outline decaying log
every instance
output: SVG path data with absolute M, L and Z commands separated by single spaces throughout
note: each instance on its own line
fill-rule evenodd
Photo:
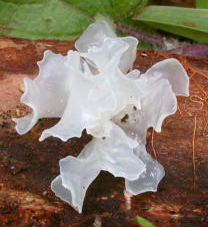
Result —
M 157 193 L 146 193 L 131 197 L 128 193 L 124 193 L 124 179 L 116 178 L 106 172 L 102 172 L 89 188 L 83 207 L 83 214 L 79 214 L 67 204 L 57 198 L 50 189 L 50 183 L 59 173 L 58 160 L 68 155 L 76 156 L 91 138 L 85 132 L 80 139 L 76 138 L 64 143 L 56 138 L 50 138 L 40 143 L 38 139 L 42 131 L 55 123 L 58 119 L 43 119 L 28 133 L 21 136 L 16 133 L 11 117 L 21 117 L 30 111 L 26 106 L 20 103 L 20 98 L 24 90 L 23 77 L 35 78 L 38 73 L 37 61 L 42 59 L 44 50 L 50 49 L 56 53 L 66 54 L 68 50 L 73 48 L 74 43 L 70 42 L 48 41 L 30 41 L 23 39 L 0 37 L 0 44 L 0 220 L 1 226 L 115 226 L 139 226 L 134 220 L 136 215 L 142 216 L 158 226 L 207 226 L 208 220 L 208 97 L 208 59 L 197 59 L 174 55 L 156 51 L 138 51 L 135 67 L 144 72 L 157 61 L 172 57 L 177 57 L 186 69 L 190 77 L 190 97 L 186 98 L 178 97 L 178 110 L 176 114 L 167 118 L 164 123 L 161 133 L 157 133 L 150 129 L 147 134 L 147 148 L 151 155 L 157 159 L 165 168 L 166 175 L 160 184 Z

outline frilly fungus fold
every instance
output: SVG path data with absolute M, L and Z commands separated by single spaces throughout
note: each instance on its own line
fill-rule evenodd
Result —
M 127 191 L 135 195 L 147 191 L 156 191 L 158 184 L 165 174 L 162 166 L 148 154 L 145 147 L 147 128 L 152 127 L 160 133 L 163 120 L 168 116 L 175 113 L 177 109 L 177 102 L 176 95 L 189 96 L 189 79 L 185 70 L 177 59 L 168 59 L 160 62 L 151 67 L 145 74 L 140 75 L 139 70 L 131 70 L 136 56 L 138 40 L 133 37 L 118 38 L 106 22 L 96 22 L 88 27 L 76 43 L 75 46 L 78 51 L 69 51 L 66 57 L 49 51 L 45 51 L 43 60 L 38 63 L 40 70 L 39 76 L 34 80 L 24 79 L 26 90 L 22 97 L 21 101 L 33 109 L 32 114 L 13 120 L 17 123 L 16 130 L 21 134 L 26 133 L 35 125 L 39 118 L 48 117 L 60 117 L 59 122 L 54 126 L 43 131 L 40 142 L 50 136 L 57 137 L 64 141 L 74 137 L 80 137 L 84 129 L 93 136 L 92 141 L 87 144 L 78 157 L 69 156 L 60 160 L 60 175 L 54 179 L 51 186 L 56 195 L 73 206 L 77 211 L 81 212 L 85 195 L 88 187 L 97 176 L 101 170 L 109 171 L 116 177 L 124 177 Z

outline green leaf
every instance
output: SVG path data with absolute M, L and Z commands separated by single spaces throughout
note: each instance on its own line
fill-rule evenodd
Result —
M 9 3 L 7 2 L 18 4 L 32 4 L 43 3 L 47 1 L 48 0 L 1 0 L 2 2 L 6 2 Z
M 176 7 L 158 6 L 149 6 L 142 11 L 135 19 L 140 22 L 142 22 L 159 29 L 181 36 L 183 36 L 197 41 L 202 42 L 208 43 L 208 10 L 202 9 L 196 9 Z
M 199 8 L 204 9 L 208 9 L 208 1 L 206 0 L 196 0 L 196 7 Z
M 136 216 L 135 221 L 141 225 L 143 227 L 155 227 L 152 223 L 142 217 L 138 216 Z
M 33 39 L 49 39 L 72 40 L 80 36 L 85 28 L 95 21 L 95 17 L 98 13 L 110 18 L 114 21 L 119 21 L 135 13 L 147 0 L 95 0 L 97 1 L 87 0 L 83 1 L 79 0 L 0 0 L 0 33 L 5 35 Z
M 95 1 L 89 0 L 85 1 L 71 0 L 64 0 L 64 1 L 69 3 L 82 11 L 87 13 L 91 15 L 91 16 L 95 16 L 97 13 L 105 15 L 109 15 L 115 21 L 121 20 L 122 19 L 133 15 L 142 7 L 146 4 L 148 0 L 99 0 Z
M 88 0 L 64 0 L 64 2 L 68 3 L 67 5 L 71 6 L 69 7 L 74 7 L 74 8 L 79 10 L 80 12 L 85 13 L 93 17 L 98 13 L 102 14 L 106 14 L 104 7 L 101 0 L 94 0 L 96 1 Z
M 140 9 L 140 7 L 146 4 L 147 0 L 109 0 L 101 0 L 105 10 L 107 14 L 109 14 L 114 20 L 116 22 L 121 19 L 132 16 Z
M 10 2 L 0 1 L 0 29 L 2 34 L 11 36 L 27 38 L 32 39 L 52 39 L 69 40 L 74 39 L 82 33 L 83 29 L 87 27 L 93 20 L 90 16 L 86 15 L 64 3 L 60 1 L 54 0 L 49 1 L 42 1 L 42 3 L 38 3 L 41 1 L 30 1 L 30 3 L 24 4 L 25 1 L 21 1 L 17 4 Z

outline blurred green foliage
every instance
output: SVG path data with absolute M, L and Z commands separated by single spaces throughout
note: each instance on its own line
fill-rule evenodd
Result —
M 137 11 L 141 3 L 146 1 L 130 0 L 119 0 L 121 1 L 113 0 L 97 1 L 87 0 L 83 1 L 77 0 L 20 0 L 0 0 L 0 32 L 5 35 L 34 39 L 49 39 L 72 40 L 79 36 L 87 26 L 95 21 L 94 17 L 98 13 L 109 16 L 116 22 L 130 15 L 134 15 Z
M 98 18 L 103 18 L 116 24 L 126 24 L 129 26 L 134 26 L 144 31 L 152 33 L 153 29 L 151 27 L 201 42 L 208 43 L 208 9 L 195 9 L 174 7 L 150 6 L 145 6 L 149 4 L 153 1 L 143 0 L 87 0 L 83 1 L 77 0 L 0 0 L 0 34 L 31 39 L 48 39 L 73 40 L 78 37 L 88 25 L 92 23 Z M 200 7 L 207 8 L 208 1 L 197 0 L 197 6 Z M 101 17 L 96 15 L 102 15 Z
M 165 31 L 171 33 L 196 40 L 196 41 L 208 43 L 208 10 L 177 7 L 159 6 L 149 6 L 144 9 L 138 16 L 136 20 L 147 24 L 151 26 Z
M 0 18 L 1 32 L 5 35 L 27 38 L 32 39 L 53 39 L 68 40 L 72 40 L 79 36 L 82 32 L 88 25 L 94 21 L 92 18 L 77 10 L 62 1 L 53 0 L 47 1 L 48 0 L 42 1 L 38 0 L 32 1 L 20 1 L 10 0 L 9 2 L 4 0 L 5 1 L 0 1 Z M 18 2 L 17 4 L 14 2 Z
M 136 216 L 135 221 L 143 227 L 155 227 L 152 223 L 142 217 L 138 216 Z
M 208 9 L 208 1 L 206 0 L 196 0 L 196 7 L 199 8 L 204 9 Z

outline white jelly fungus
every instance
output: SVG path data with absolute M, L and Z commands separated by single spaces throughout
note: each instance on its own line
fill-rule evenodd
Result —
M 39 118 L 52 117 L 60 117 L 59 122 L 54 126 L 43 131 L 40 142 L 50 136 L 57 137 L 64 141 L 74 137 L 80 137 L 84 129 L 93 136 L 92 141 L 87 144 L 78 157 L 69 156 L 60 160 L 60 175 L 54 179 L 51 186 L 56 195 L 73 206 L 78 212 L 82 211 L 83 202 L 87 189 L 93 180 L 97 177 L 101 170 L 108 171 L 117 177 L 124 177 L 127 191 L 134 195 L 147 191 L 156 191 L 158 184 L 164 175 L 164 168 L 147 153 L 145 146 L 147 128 L 152 127 L 160 133 L 163 119 L 177 111 L 177 102 L 176 95 L 189 96 L 189 79 L 185 70 L 177 59 L 167 59 L 156 64 L 141 76 L 139 70 L 131 70 L 136 56 L 138 40 L 133 37 L 118 38 L 106 22 L 96 22 L 88 27 L 75 44 L 77 51 L 70 50 L 66 56 L 55 54 L 50 51 L 45 51 L 43 60 L 38 63 L 40 70 L 39 76 L 34 80 L 28 78 L 24 80 L 26 89 L 20 101 L 32 108 L 33 112 L 29 115 L 13 120 L 17 123 L 16 128 L 18 133 L 23 134 L 27 132 L 35 125 Z

